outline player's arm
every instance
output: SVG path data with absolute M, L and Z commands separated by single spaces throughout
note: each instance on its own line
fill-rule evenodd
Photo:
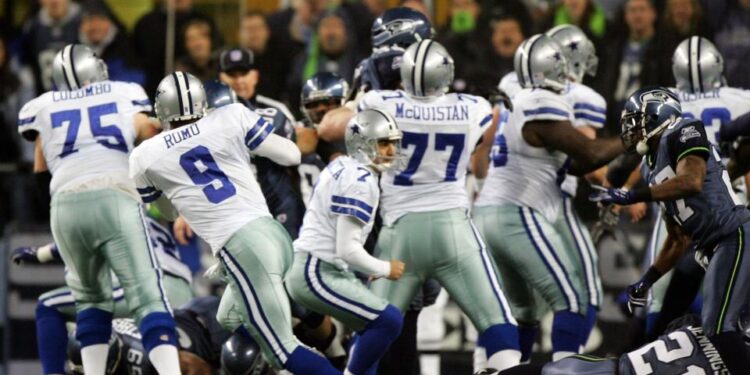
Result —
M 237 106 L 242 110 L 239 119 L 242 131 L 241 135 L 245 145 L 251 154 L 265 157 L 282 166 L 290 166 L 299 165 L 301 160 L 301 154 L 300 150 L 292 140 L 285 138 L 274 133 L 274 127 L 271 123 L 244 107 Z
M 329 111 L 325 114 L 318 127 L 317 132 L 320 139 L 330 142 L 340 141 L 344 139 L 345 132 L 348 122 L 354 117 L 356 113 L 355 109 L 351 108 L 353 101 L 346 104 L 347 105 Z
M 154 136 L 160 132 L 162 128 L 160 123 L 155 118 L 149 117 L 146 113 L 141 112 L 134 114 L 134 127 L 136 139 L 136 143 L 139 143 Z
M 402 262 L 394 260 L 386 261 L 376 258 L 367 253 L 362 244 L 363 242 L 361 238 L 365 224 L 357 218 L 347 215 L 341 215 L 337 218 L 336 225 L 336 252 L 337 256 L 353 268 L 367 275 L 372 276 L 377 278 L 384 277 L 394 280 L 400 278 L 405 266 Z
M 486 178 L 489 166 L 490 153 L 494 143 L 495 134 L 497 130 L 498 109 L 496 106 L 493 110 L 493 119 L 491 124 L 485 131 L 482 136 L 481 141 L 477 146 L 471 158 L 471 170 L 477 179 L 482 179 Z
M 36 173 L 42 173 L 48 171 L 46 160 L 43 153 L 42 140 L 40 136 L 37 136 L 35 143 L 34 159 L 33 172 Z
M 587 181 L 594 184 L 603 185 L 606 179 L 607 166 L 605 165 L 600 168 L 588 173 L 584 176 Z M 583 126 L 578 126 L 576 129 L 588 138 L 593 140 L 597 138 L 596 130 L 593 126 L 585 125 Z
M 62 258 L 55 243 L 51 243 L 46 245 L 38 247 L 29 247 L 29 246 L 17 248 L 12 251 L 11 260 L 18 265 L 29 263 L 30 264 L 54 262 L 52 261 L 62 262 Z
M 301 127 L 295 127 L 296 139 L 296 143 L 302 155 L 306 155 L 310 154 L 315 153 L 318 145 L 318 136 L 317 131 L 313 128 L 299 126 Z
M 549 148 L 563 152 L 572 158 L 572 163 L 569 169 L 569 174 L 580 176 L 595 170 L 604 165 L 625 151 L 624 147 L 620 139 L 616 137 L 608 138 L 590 139 L 574 128 L 569 121 L 543 121 L 532 121 L 525 124 L 522 131 L 524 139 L 532 146 Z
M 738 137 L 743 136 L 750 136 L 750 112 L 741 116 L 730 122 L 723 123 L 720 128 L 720 135 L 719 137 L 721 142 L 731 142 L 735 141 Z

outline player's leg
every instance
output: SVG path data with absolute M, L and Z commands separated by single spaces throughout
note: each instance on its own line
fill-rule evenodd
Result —
M 294 300 L 315 311 L 332 316 L 357 333 L 357 341 L 352 350 L 346 374 L 367 374 L 375 372 L 375 365 L 391 344 L 401 332 L 402 318 L 400 311 L 384 299 L 376 296 L 370 291 L 350 272 L 343 271 L 334 266 L 306 253 L 297 252 L 295 256 L 294 264 L 287 274 L 286 285 L 288 292 Z
M 704 304 L 702 314 L 702 325 L 707 337 L 714 343 L 731 373 L 745 373 L 750 366 L 750 355 L 738 326 L 740 314 L 746 309 L 750 300 L 750 223 L 746 223 L 737 230 L 735 234 L 730 235 L 718 244 L 708 266 L 704 282 Z
M 655 326 L 660 312 L 662 308 L 665 294 L 670 282 L 673 272 L 670 270 L 657 281 L 652 287 L 649 292 L 649 301 L 647 309 L 646 324 L 646 337 L 652 337 L 657 336 L 661 333 L 655 331 Z M 661 250 L 666 239 L 667 235 L 666 226 L 660 210 L 659 212 L 648 244 L 647 253 L 648 261 L 644 262 L 644 270 L 651 266 Z
M 60 253 L 67 268 L 65 279 L 73 294 L 75 300 L 77 329 L 75 338 L 80 342 L 82 360 L 87 372 L 94 375 L 104 374 L 108 352 L 108 343 L 111 333 L 111 325 L 113 308 L 111 278 L 105 258 L 93 245 L 99 240 L 95 232 L 97 221 L 87 212 L 93 208 L 91 197 L 88 193 L 63 193 L 54 196 L 51 205 L 51 228 Z
M 596 323 L 596 317 L 601 302 L 602 286 L 598 266 L 598 256 L 589 232 L 578 216 L 573 206 L 573 199 L 566 195 L 563 199 L 563 206 L 554 225 L 563 242 L 563 249 L 568 250 L 568 257 L 572 260 L 574 265 L 582 276 L 589 302 L 586 312 L 586 323 L 582 337 L 582 343 L 585 344 Z
M 101 203 L 91 214 L 98 217 L 99 224 L 98 229 L 101 237 L 106 240 L 100 248 L 123 288 L 130 314 L 138 326 L 142 336 L 142 342 L 151 362 L 160 374 L 178 374 L 180 370 L 177 349 L 177 338 L 175 324 L 165 290 L 162 271 L 148 235 L 144 214 L 140 204 L 124 194 L 113 191 L 107 191 L 100 196 Z
M 259 218 L 245 225 L 232 236 L 218 255 L 228 275 L 229 287 L 239 300 L 235 302 L 234 315 L 240 314 L 244 329 L 239 327 L 240 332 L 249 333 L 255 341 L 259 343 L 266 359 L 277 368 L 283 368 L 298 375 L 313 374 L 341 374 L 328 361 L 298 344 L 292 333 L 291 315 L 289 303 L 283 283 L 283 278 L 292 261 L 292 246 L 288 235 L 282 226 L 272 218 Z M 218 316 L 219 321 L 226 325 L 226 317 Z M 220 314 L 227 313 L 227 309 L 221 305 Z
M 45 293 L 39 297 L 35 316 L 38 354 L 45 375 L 65 373 L 65 362 L 67 358 L 67 346 L 68 336 L 65 322 L 75 320 L 75 300 L 72 293 L 68 287 L 61 287 Z
M 394 281 L 382 278 L 374 281 L 370 284 L 370 289 L 375 295 L 383 298 L 396 307 L 404 314 L 408 309 L 424 280 L 424 275 L 427 270 L 424 257 L 417 254 L 409 245 L 410 238 L 414 236 L 422 238 L 421 234 L 417 236 L 414 228 L 406 223 L 406 215 L 398 220 L 391 227 L 383 226 L 380 231 L 375 251 L 377 257 L 384 260 L 397 259 L 405 263 L 405 269 L 401 279 Z
M 432 274 L 441 284 L 471 320 L 479 333 L 477 341 L 479 346 L 485 348 L 488 367 L 500 370 L 517 365 L 520 359 L 517 325 L 500 284 L 500 278 L 494 263 L 488 253 L 483 240 L 464 210 L 455 209 L 437 212 L 431 212 L 429 216 L 423 215 L 415 218 L 431 229 L 424 231 L 424 237 L 415 238 L 415 247 L 422 243 L 421 250 L 433 260 Z
M 174 308 L 179 308 L 191 300 L 195 297 L 193 289 L 185 279 L 171 275 L 165 274 L 162 280 L 167 298 L 170 304 Z

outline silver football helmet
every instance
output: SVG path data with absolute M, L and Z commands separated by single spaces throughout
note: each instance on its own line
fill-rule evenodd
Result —
M 543 34 L 537 34 L 526 40 L 520 45 L 516 51 L 514 58 L 514 66 L 520 85 L 525 88 L 546 88 L 558 92 L 564 90 L 567 80 L 567 62 L 561 46 L 553 39 Z
M 347 127 L 345 135 L 345 141 L 347 152 L 350 156 L 362 163 L 373 167 L 381 172 L 393 166 L 395 161 L 399 160 L 401 155 L 400 141 L 402 137 L 402 133 L 399 129 L 396 122 L 392 116 L 383 111 L 376 109 L 368 109 L 361 112 L 351 121 Z M 393 156 L 385 155 L 381 155 L 378 150 L 378 141 L 396 141 L 396 150 Z
M 68 44 L 55 55 L 52 64 L 52 78 L 54 83 L 58 90 L 76 90 L 89 84 L 94 82 L 103 81 L 108 79 L 108 72 L 106 63 L 95 55 L 93 51 L 87 46 L 80 44 Z
M 598 65 L 595 46 L 582 30 L 576 26 L 572 25 L 559 25 L 547 31 L 546 35 L 555 40 L 561 47 L 567 61 L 568 73 L 570 79 L 576 82 L 581 82 L 585 74 L 595 76 Z
M 682 91 L 694 93 L 702 93 L 723 86 L 723 79 L 724 61 L 722 56 L 712 42 L 705 38 L 696 36 L 693 36 L 682 41 L 676 49 L 673 55 L 673 74 L 676 81 L 676 87 Z
M 454 61 L 448 52 L 441 44 L 430 39 L 425 39 L 409 46 L 403 55 L 400 67 L 400 74 L 405 91 L 412 96 L 421 97 L 439 96 L 447 92 L 454 78 Z
M 157 88 L 154 107 L 156 114 L 160 121 L 168 127 L 171 122 L 195 119 L 200 119 L 205 115 L 207 106 L 207 98 L 205 90 L 201 81 L 194 76 L 185 72 L 177 71 L 162 79 Z

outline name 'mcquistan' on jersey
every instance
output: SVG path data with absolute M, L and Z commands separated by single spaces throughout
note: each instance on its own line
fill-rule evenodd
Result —
M 128 154 L 132 149 L 136 136 L 133 124 L 133 115 L 138 112 L 151 112 L 151 105 L 148 97 L 141 87 L 136 84 L 112 81 L 102 81 L 71 91 L 50 91 L 25 104 L 19 115 L 18 130 L 27 140 L 34 140 L 38 134 L 41 138 L 43 153 L 52 176 L 50 191 L 53 195 L 57 192 L 75 188 L 85 181 L 109 179 L 111 183 L 138 199 L 128 175 Z
M 469 202 L 464 189 L 464 183 L 470 155 L 492 118 L 491 106 L 485 99 L 476 96 L 452 93 L 425 100 L 409 96 L 401 91 L 370 91 L 362 98 L 358 110 L 378 108 L 392 114 L 403 133 L 402 148 L 408 159 L 404 168 L 386 170 L 381 177 L 382 199 L 382 209 L 385 225 L 389 225 L 408 212 L 434 211 L 456 208 L 469 208 Z
M 214 252 L 219 251 L 224 244 L 240 227 L 257 218 L 270 216 L 258 183 L 249 166 L 251 153 L 255 153 L 273 129 L 270 123 L 240 104 L 232 104 L 214 110 L 194 123 L 162 133 L 144 142 L 134 150 L 131 156 L 131 176 L 135 179 L 138 190 L 144 202 L 156 201 L 163 193 L 184 217 L 197 234 L 209 244 Z

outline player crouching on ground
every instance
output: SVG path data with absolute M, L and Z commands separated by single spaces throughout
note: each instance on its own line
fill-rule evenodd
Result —
M 382 171 L 389 168 L 397 158 L 402 134 L 391 116 L 382 111 L 373 109 L 361 112 L 347 128 L 345 139 L 349 156 L 337 158 L 321 174 L 315 186 L 304 220 L 300 238 L 294 242 L 295 254 L 294 263 L 285 280 L 286 289 L 295 301 L 315 311 L 333 316 L 358 333 L 345 374 L 374 374 L 379 360 L 402 330 L 402 317 L 400 311 L 385 299 L 375 295 L 359 281 L 349 267 L 375 278 L 386 277 L 391 280 L 398 280 L 404 272 L 404 263 L 397 260 L 383 261 L 369 255 L 363 245 L 373 225 L 380 194 L 379 176 Z

